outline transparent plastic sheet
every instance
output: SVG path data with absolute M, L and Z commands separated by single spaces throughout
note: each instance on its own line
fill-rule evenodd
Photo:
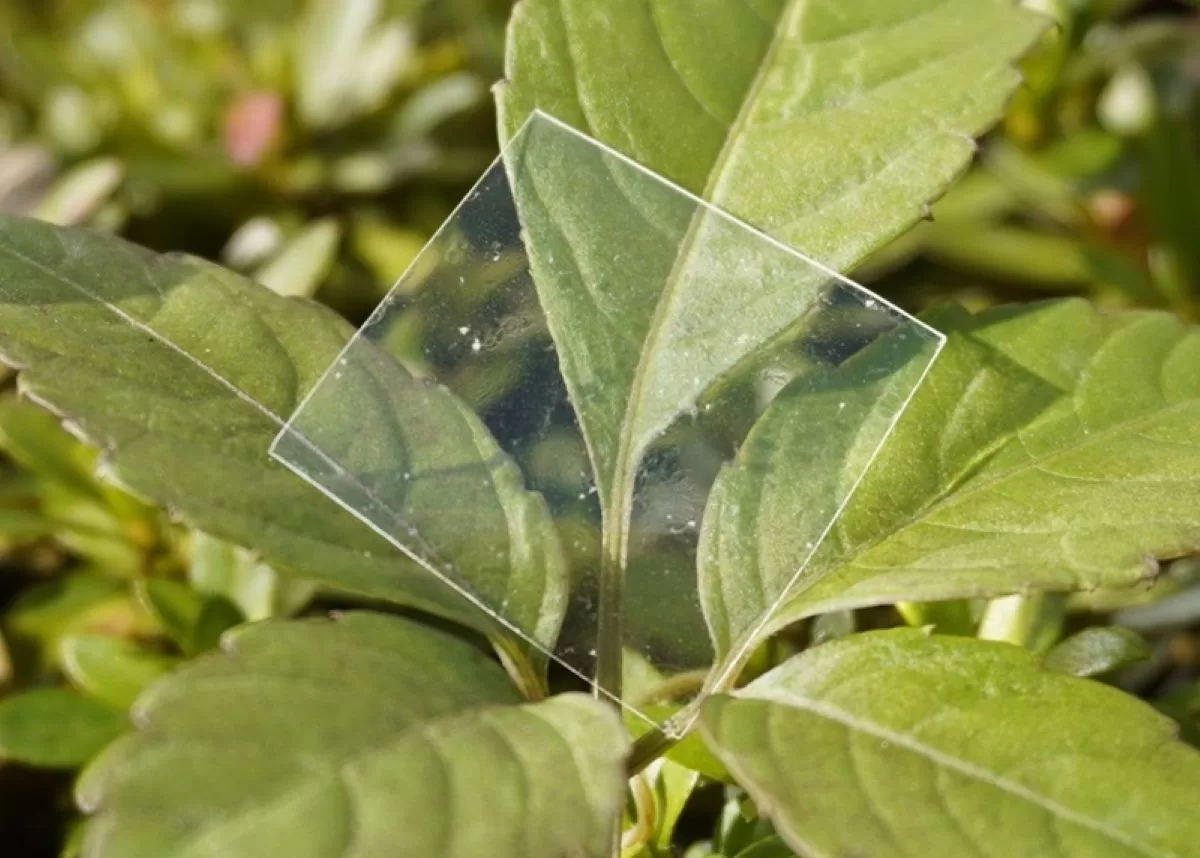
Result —
M 655 682 L 713 668 L 714 659 L 697 582 L 697 543 L 712 482 L 777 392 L 788 385 L 820 386 L 850 359 L 875 362 L 875 377 L 893 379 L 814 432 L 843 443 L 819 443 L 801 455 L 853 446 L 855 457 L 839 466 L 839 496 L 824 509 L 805 509 L 795 522 L 811 549 L 796 571 L 794 582 L 829 531 L 941 347 L 941 335 L 860 287 L 736 220 L 553 118 L 534 114 L 311 391 L 273 444 L 271 454 L 518 636 L 594 687 L 597 651 L 616 629 L 625 663 L 625 706 L 670 733 L 679 726 L 656 707 L 640 704 L 639 674 Z M 788 593 L 790 581 L 767 595 L 775 607 Z M 613 570 L 606 557 L 620 565 L 614 619 Z M 863 351 L 880 340 L 901 346 Z

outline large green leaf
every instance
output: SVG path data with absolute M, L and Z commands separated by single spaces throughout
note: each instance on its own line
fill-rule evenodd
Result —
M 67 689 L 43 688 L 21 693 L 0 701 L 0 761 L 13 761 L 33 766 L 74 768 L 83 764 L 127 729 L 127 719 L 123 712 Z
M 1011 63 L 1029 47 L 1048 22 L 1006 0 L 870 0 L 849 4 L 836 0 L 704 0 L 690 5 L 646 0 L 528 0 L 516 8 L 508 30 L 507 81 L 498 92 L 503 134 L 510 137 L 534 108 L 542 109 L 830 266 L 844 271 L 909 226 L 967 164 L 975 150 L 971 138 L 998 119 L 1019 78 Z
M 0 357 L 22 368 L 21 390 L 66 417 L 77 431 L 107 451 L 116 476 L 132 489 L 172 508 L 205 531 L 257 549 L 272 563 L 344 589 L 417 606 L 488 629 L 487 621 L 463 599 L 290 472 L 268 461 L 268 448 L 299 400 L 334 360 L 350 334 L 349 326 L 319 305 L 284 298 L 231 272 L 190 257 L 158 256 L 107 236 L 64 230 L 11 216 L 0 218 Z M 496 603 L 508 597 L 508 617 L 545 640 L 552 640 L 561 620 L 564 572 L 561 551 L 541 497 L 524 491 L 514 464 L 501 453 L 479 420 L 443 387 L 418 383 L 393 361 L 373 352 L 352 373 L 362 406 L 344 419 L 364 441 L 362 455 L 370 457 L 372 439 L 388 438 L 387 450 L 405 449 L 411 460 L 378 462 L 381 479 L 406 466 L 412 473 L 404 511 L 442 552 L 437 562 L 455 562 L 465 579 Z
M 525 707 L 500 668 L 465 641 L 407 620 L 362 612 L 334 621 L 278 621 L 249 626 L 226 637 L 228 653 L 203 658 L 153 688 L 137 705 L 138 732 L 119 742 L 86 772 L 78 790 L 81 804 L 95 812 L 83 854 L 89 858 L 219 855 L 234 858 L 286 855 L 296 858 L 345 858 L 375 856 L 526 858 L 605 854 L 620 806 L 627 739 L 615 711 L 577 694 Z
M 967 639 L 927 637 L 916 629 L 858 635 L 812 649 L 757 680 L 734 697 L 719 696 L 706 703 L 702 723 L 708 740 L 794 848 L 804 855 L 939 858 L 1061 856 L 1067 858 L 1181 858 L 1196 855 L 1200 822 L 1191 806 L 1200 786 L 1200 754 L 1176 740 L 1176 725 L 1141 702 L 1106 686 L 1040 668 L 1038 657 L 1015 646 Z
M 535 108 L 550 114 L 834 269 L 846 271 L 908 228 L 964 167 L 974 151 L 973 137 L 997 119 L 1018 78 L 1011 65 L 1043 29 L 1045 21 L 1002 0 L 880 0 L 847 4 L 843 0 L 668 3 L 649 0 L 528 0 L 517 7 L 510 25 L 506 82 L 497 93 L 502 137 L 511 138 Z M 599 594 L 599 682 L 611 688 L 618 682 L 616 633 L 605 629 L 618 615 L 637 469 L 652 441 L 717 385 L 822 308 L 828 273 L 797 258 L 784 265 L 780 249 L 735 227 L 721 215 L 693 206 L 614 158 L 580 159 L 564 136 L 560 152 L 518 140 L 507 161 L 531 175 L 514 185 L 535 283 L 559 354 L 560 366 L 594 466 L 605 526 Z
M 846 442 L 845 433 L 819 431 L 837 417 L 841 402 L 871 404 L 878 391 L 862 381 L 862 364 L 854 360 L 821 389 L 799 386 L 777 397 L 714 489 L 704 523 L 700 556 L 702 598 L 714 640 L 722 653 L 730 653 L 798 570 L 805 568 L 789 599 L 771 621 L 772 628 L 814 613 L 905 600 L 932 600 L 994 595 L 1037 589 L 1066 590 L 1128 586 L 1156 573 L 1156 561 L 1200 549 L 1200 451 L 1195 428 L 1200 418 L 1200 333 L 1165 313 L 1100 314 L 1082 301 L 1065 301 L 970 315 L 950 309 L 929 320 L 950 334 L 949 343 L 830 533 L 813 554 L 811 511 L 841 504 L 852 490 L 846 475 L 860 473 L 864 450 Z M 903 369 L 874 385 L 905 382 Z
M 529 0 L 517 7 L 509 29 L 508 82 L 498 92 L 503 137 L 512 135 L 534 108 L 542 109 L 833 268 L 847 270 L 910 226 L 966 165 L 975 147 L 971 137 L 997 119 L 1018 78 L 1010 65 L 1043 29 L 1044 21 L 1001 0 L 839 2 L 703 2 L 699 7 L 639 0 Z M 522 209 L 545 208 L 554 224 L 526 224 L 535 276 L 597 469 L 601 493 L 610 490 L 614 472 L 628 479 L 646 445 L 715 381 L 784 331 L 814 304 L 814 289 L 799 289 L 795 272 L 726 282 L 739 264 L 746 264 L 745 247 L 720 248 L 720 218 L 702 217 L 683 234 L 644 189 L 620 172 L 611 177 L 630 197 L 615 201 L 613 190 L 590 191 L 607 165 L 572 165 L 548 173 Z M 580 197 L 596 201 L 576 217 L 561 217 Z M 573 257 L 574 266 L 538 264 L 539 257 Z
M 80 635 L 64 639 L 60 647 L 63 671 L 74 684 L 93 697 L 121 710 L 128 709 L 145 689 L 180 663 L 178 658 L 149 651 L 135 643 L 124 639 L 100 635 Z

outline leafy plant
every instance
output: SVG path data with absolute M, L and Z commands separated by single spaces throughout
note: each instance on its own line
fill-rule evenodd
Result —
M 0 443 L 16 466 L 5 477 L 0 527 L 13 559 L 46 573 L 4 612 L 0 688 L 12 675 L 20 689 L 0 701 L 0 757 L 30 766 L 82 770 L 74 793 L 88 820 L 64 851 L 96 858 L 202 854 L 602 856 L 665 856 L 1187 856 L 1197 853 L 1188 800 L 1200 782 L 1194 686 L 1155 680 L 1190 638 L 1200 537 L 1200 334 L 1186 319 L 1195 310 L 1186 207 L 1161 186 L 1163 163 L 1194 164 L 1184 126 L 1160 115 L 1137 125 L 1118 103 L 1148 40 L 1165 49 L 1146 63 L 1169 77 L 1186 51 L 1141 19 L 1121 29 L 1108 22 L 1121 3 L 1057 10 L 1061 26 L 1002 0 L 767 0 L 651 5 L 625 0 L 526 0 L 513 13 L 498 100 L 502 140 L 539 107 L 827 264 L 871 279 L 910 262 L 878 285 L 903 296 L 922 272 L 937 284 L 951 267 L 996 273 L 1015 247 L 1022 259 L 1069 229 L 1077 267 L 1025 275 L 1022 284 L 1082 285 L 1096 302 L 1152 306 L 1111 312 L 1078 297 L 1010 307 L 939 306 L 923 314 L 948 342 L 861 483 L 847 484 L 862 449 L 819 428 L 841 413 L 868 414 L 884 387 L 909 383 L 914 362 L 880 378 L 850 358 L 818 385 L 800 376 L 747 416 L 735 453 L 718 471 L 699 526 L 698 593 L 716 663 L 707 676 L 663 679 L 622 652 L 619 626 L 637 475 L 654 440 L 702 397 L 784 338 L 803 309 L 784 283 L 764 277 L 753 294 L 708 288 L 694 276 L 703 215 L 669 260 L 666 287 L 593 308 L 621 272 L 606 253 L 637 222 L 636 206 L 575 230 L 553 217 L 580 184 L 548 188 L 526 228 L 537 288 L 602 504 L 599 682 L 671 715 L 702 685 L 696 728 L 679 743 L 575 692 L 540 656 L 267 455 L 272 439 L 345 344 L 353 325 L 306 296 L 328 279 L 295 258 L 330 255 L 330 222 L 314 222 L 255 280 L 190 255 L 158 255 L 111 236 L 0 214 L 0 355 L 15 368 L 15 391 L 57 416 L 12 397 L 0 404 Z M 382 357 L 350 381 L 368 392 L 340 431 L 396 433 L 414 458 L 462 473 L 460 484 L 407 495 L 405 512 L 484 594 L 521 594 L 512 609 L 546 646 L 558 637 L 580 545 L 463 399 Z M 269 33 L 295 35 L 295 115 L 316 134 L 388 114 L 392 88 L 347 70 L 346 56 L 386 65 L 399 44 L 378 3 L 314 4 L 292 34 L 263 6 Z M 1104 148 L 1143 152 L 1154 231 L 1132 243 L 1080 224 L 1095 215 L 1080 188 L 1119 160 Z M 1030 140 L 1057 135 L 1082 87 L 1104 124 L 1026 152 Z M 551 278 L 537 256 L 567 247 L 590 264 L 581 279 Z M 844 513 L 810 559 L 811 515 L 844 503 Z M 964 182 L 945 194 L 1010 102 L 1005 127 Z M 1096 31 L 1121 37 L 1119 70 L 1086 43 Z M 768 626 L 760 623 L 772 593 L 804 569 Z M 288 155 L 264 155 L 262 176 L 285 175 Z M 1097 620 L 1112 610 L 1151 639 Z M 1139 97 L 1155 102 L 1155 80 L 1143 77 Z M 705 343 L 684 360 L 684 333 Z M 481 533 L 506 536 L 500 556 Z
M 1200 774 L 1194 751 L 1175 741 L 1171 722 L 1111 689 L 1047 671 L 1032 654 L 1007 645 L 900 630 L 859 635 L 813 649 L 755 681 L 733 698 L 716 698 L 705 707 L 704 730 L 736 776 L 763 805 L 771 807 L 780 834 L 803 852 L 821 854 L 844 849 L 877 856 L 903 855 L 916 842 L 932 854 L 960 854 L 986 848 L 998 855 L 1187 855 L 1194 847 L 1193 821 L 1182 806 Z

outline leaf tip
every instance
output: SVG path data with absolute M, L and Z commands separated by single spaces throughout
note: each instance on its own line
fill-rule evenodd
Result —
M 962 133 L 960 136 L 966 143 L 971 154 L 975 155 L 979 153 L 981 147 L 977 139 L 971 133 Z
M 129 708 L 128 715 L 129 721 L 136 730 L 145 732 L 150 730 L 153 725 L 153 717 L 152 712 L 157 696 L 151 687 L 141 694 Z

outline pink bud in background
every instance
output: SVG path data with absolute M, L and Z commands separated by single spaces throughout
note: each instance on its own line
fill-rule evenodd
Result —
M 276 91 L 248 91 L 238 95 L 228 108 L 225 115 L 223 135 L 225 148 L 231 160 L 240 167 L 250 168 L 259 165 L 279 139 L 282 129 L 284 108 L 282 98 Z

